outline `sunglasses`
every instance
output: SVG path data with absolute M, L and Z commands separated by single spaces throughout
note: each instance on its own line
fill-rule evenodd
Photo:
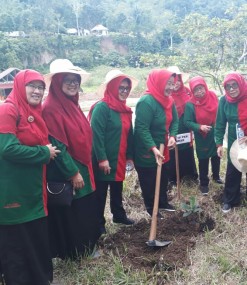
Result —
M 229 91 L 229 90 L 233 89 L 234 90 L 239 88 L 238 84 L 236 83 L 232 83 L 234 84 L 226 84 L 225 86 L 225 90 Z
M 63 82 L 64 84 L 68 85 L 72 85 L 73 84 L 77 86 L 79 85 L 79 81 L 75 79 L 73 80 L 68 79 L 64 79 Z

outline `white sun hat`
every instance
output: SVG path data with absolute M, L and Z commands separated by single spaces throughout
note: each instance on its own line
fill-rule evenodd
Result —
M 245 142 L 243 147 L 242 148 L 239 144 L 238 140 L 236 139 L 232 145 L 230 151 L 230 157 L 231 161 L 235 168 L 241 172 L 246 173 L 247 173 L 247 146 Z
M 46 89 L 48 90 L 53 76 L 54 75 L 58 73 L 71 73 L 80 75 L 81 79 L 81 84 L 83 84 L 89 78 L 90 74 L 91 73 L 89 73 L 77 66 L 73 65 L 73 64 L 70 60 L 66 59 L 56 59 L 50 63 L 50 73 L 44 75 L 44 77 L 46 85 Z
M 190 75 L 189 73 L 185 73 L 181 72 L 179 68 L 176 66 L 170 66 L 166 69 L 169 71 L 175 73 L 179 75 L 182 75 L 182 79 L 184 83 L 187 82 L 190 76 Z
M 106 75 L 104 81 L 100 86 L 97 91 L 97 94 L 103 97 L 104 93 L 106 89 L 107 84 L 112 80 L 118 77 L 123 76 L 130 79 L 132 83 L 132 86 L 131 91 L 133 91 L 137 86 L 139 81 L 135 78 L 131 76 L 125 74 L 121 71 L 117 69 L 112 69 L 114 70 L 110 70 Z

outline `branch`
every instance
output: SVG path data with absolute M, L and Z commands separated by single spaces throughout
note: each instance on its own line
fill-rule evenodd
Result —
M 243 52 L 239 59 L 238 58 L 238 62 L 240 62 L 245 58 L 243 57 L 247 56 L 247 38 L 244 42 Z
M 218 77 L 213 74 L 207 72 L 196 70 L 189 70 L 189 73 L 195 73 L 203 77 L 209 77 L 213 79 L 213 80 L 217 85 L 220 91 L 221 95 L 223 95 L 223 91 L 220 83 Z

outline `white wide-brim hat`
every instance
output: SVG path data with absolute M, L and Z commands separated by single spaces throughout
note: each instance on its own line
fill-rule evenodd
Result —
M 90 73 L 89 73 L 77 66 L 73 65 L 73 64 L 70 60 L 66 59 L 56 59 L 50 63 L 50 73 L 44 75 L 44 77 L 46 85 L 46 89 L 48 90 L 52 79 L 53 75 L 60 73 L 71 73 L 75 74 L 80 75 L 81 79 L 81 84 L 82 84 L 89 79 Z
M 189 73 L 185 73 L 181 72 L 179 68 L 176 66 L 170 66 L 166 69 L 169 71 L 178 74 L 176 75 L 181 75 L 182 77 L 182 79 L 184 83 L 187 82 L 190 76 L 190 75 Z
M 102 97 L 103 97 L 104 93 L 106 89 L 107 84 L 112 80 L 118 77 L 123 76 L 130 79 L 132 84 L 132 87 L 130 92 L 134 90 L 137 86 L 139 81 L 135 78 L 131 76 L 125 74 L 121 71 L 117 69 L 116 69 L 109 71 L 106 75 L 103 83 L 101 84 L 96 93 Z
M 237 170 L 244 173 L 247 173 L 247 147 L 246 143 L 244 148 L 240 148 L 238 140 L 236 139 L 232 145 L 230 149 L 230 158 L 232 163 Z

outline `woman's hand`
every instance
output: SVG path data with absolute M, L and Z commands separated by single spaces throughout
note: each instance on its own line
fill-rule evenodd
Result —
M 52 146 L 52 144 L 48 144 L 45 146 L 47 146 L 50 152 L 50 159 L 56 159 L 54 158 L 58 156 L 56 155 L 62 151 L 58 150 L 56 146 Z
M 83 178 L 79 172 L 71 178 L 71 182 L 75 190 L 77 190 L 83 188 L 85 184 Z
M 200 129 L 202 132 L 207 134 L 207 133 L 211 131 L 212 127 L 212 126 L 205 125 L 201 125 L 200 128 Z
M 217 154 L 221 159 L 223 156 L 223 147 L 221 146 L 220 145 L 217 149 Z
M 168 145 L 167 145 L 169 150 L 174 149 L 176 145 L 176 142 L 175 137 L 170 137 L 168 141 Z
M 104 172 L 105 175 L 110 174 L 111 168 L 109 164 L 109 162 L 110 161 L 107 160 L 99 162 L 99 166 L 100 170 Z
M 161 165 L 163 160 L 164 160 L 164 158 L 163 154 L 161 154 L 159 150 L 155 147 L 153 148 L 152 149 L 152 150 L 154 154 L 156 161 L 157 164 L 160 165 Z

